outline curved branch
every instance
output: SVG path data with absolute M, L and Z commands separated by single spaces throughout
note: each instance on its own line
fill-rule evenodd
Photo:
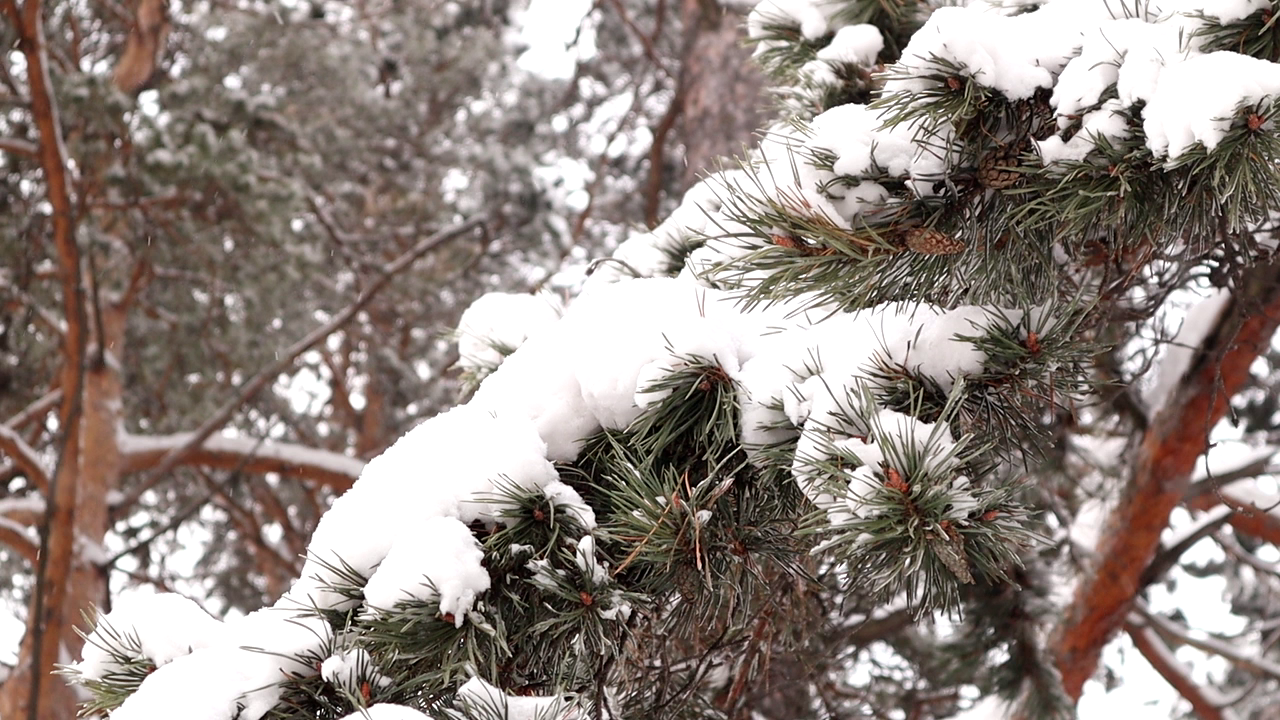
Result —
M 19 523 L 6 517 L 0 516 L 0 542 L 14 550 L 33 566 L 37 563 L 39 546 L 25 531 L 27 529 Z
M 29 446 L 17 432 L 7 425 L 0 425 L 0 451 L 12 458 L 18 468 L 34 486 L 44 491 L 49 487 L 49 477 L 34 449 Z
M 1223 703 L 1219 699 L 1209 697 L 1209 688 L 1203 688 L 1194 682 L 1154 630 L 1131 623 L 1126 623 L 1125 629 L 1142 655 L 1177 692 L 1191 704 L 1193 710 L 1201 720 L 1228 720 L 1231 716 L 1219 706 Z
M 1152 612 L 1140 602 L 1135 604 L 1136 614 L 1161 636 L 1208 653 L 1219 655 L 1239 668 L 1275 679 L 1280 679 L 1280 665 L 1242 651 L 1224 641 L 1209 637 L 1196 637 L 1188 629 L 1169 619 Z
M 196 465 L 218 469 L 237 470 L 253 474 L 272 473 L 314 481 L 341 491 L 349 487 L 358 477 L 365 463 L 360 459 L 297 444 L 263 441 L 250 438 L 231 438 L 217 436 L 209 438 L 183 455 L 177 465 Z M 159 436 L 121 435 L 119 441 L 123 473 L 145 472 L 156 468 L 168 454 L 187 445 L 193 436 L 193 432 Z

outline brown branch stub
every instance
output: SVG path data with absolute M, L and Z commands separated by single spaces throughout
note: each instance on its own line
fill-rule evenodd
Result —
M 113 71 L 113 83 L 123 93 L 133 95 L 145 88 L 155 73 L 169 33 L 168 0 L 138 0 L 135 10 L 134 21 L 124 48 Z
M 1183 500 L 1196 462 L 1206 448 L 1208 432 L 1226 413 L 1229 399 L 1249 382 L 1249 365 L 1267 348 L 1280 320 L 1280 284 L 1276 264 L 1267 263 L 1247 270 L 1219 317 L 1214 331 L 1205 339 L 1169 401 L 1145 431 L 1138 446 L 1128 485 L 1109 517 L 1098 546 L 1097 563 L 1081 579 L 1070 607 L 1054 633 L 1052 644 L 1065 691 L 1073 698 L 1078 698 L 1087 679 L 1094 673 L 1103 647 L 1123 625 L 1137 591 L 1141 588 L 1144 571 L 1154 556 L 1171 510 Z

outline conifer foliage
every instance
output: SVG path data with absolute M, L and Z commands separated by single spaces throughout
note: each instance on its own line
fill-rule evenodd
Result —
M 1269 1 L 1122 4 L 1075 0 L 936 8 L 909 0 L 764 0 L 749 19 L 758 59 L 774 81 L 782 118 L 742 162 L 697 185 L 667 222 L 625 241 L 563 309 L 535 296 L 488 297 L 462 317 L 462 368 L 479 386 L 469 402 L 419 425 L 372 463 L 318 524 L 301 578 L 277 605 L 211 631 L 208 619 L 174 621 L 193 608 L 120 608 L 94 621 L 83 662 L 66 670 L 111 718 L 619 718 L 856 717 L 914 703 L 911 717 L 948 717 L 981 701 L 998 716 L 1070 717 L 1077 689 L 1064 688 L 1045 631 L 1057 611 L 1048 576 L 1065 561 L 1053 485 L 1046 481 L 1057 437 L 1106 393 L 1094 360 L 1117 342 L 1117 323 L 1148 319 L 1171 287 L 1169 267 L 1228 266 L 1227 283 L 1265 256 L 1259 229 L 1277 208 L 1280 143 L 1271 115 L 1280 86 Z M 950 637 L 902 632 L 941 619 L 956 627 Z M 866 650 L 893 633 L 892 651 Z

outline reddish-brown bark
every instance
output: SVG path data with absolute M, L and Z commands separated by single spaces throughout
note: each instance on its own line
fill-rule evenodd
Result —
M 133 94 L 145 88 L 156 71 L 170 28 L 168 13 L 168 0 L 138 0 L 134 12 L 134 25 L 131 29 L 124 48 L 113 71 L 113 81 L 117 88 L 127 94 Z
M 1077 699 L 1086 680 L 1094 673 L 1104 645 L 1122 627 L 1136 592 L 1140 589 L 1143 572 L 1153 558 L 1171 510 L 1183 500 L 1194 465 L 1207 446 L 1208 430 L 1224 416 L 1229 399 L 1249 381 L 1249 366 L 1267 347 L 1280 319 L 1280 285 L 1277 281 L 1277 266 L 1269 264 L 1248 270 L 1219 318 L 1214 331 L 1205 339 L 1171 398 L 1152 421 L 1142 437 L 1124 493 L 1111 513 L 1097 549 L 1097 562 L 1079 583 L 1073 601 L 1054 635 L 1053 648 L 1066 692 Z
M 43 23 L 43 10 L 41 0 L 26 0 L 20 10 L 14 0 L 0 0 L 0 10 L 16 31 L 20 50 L 26 62 L 31 115 L 39 135 L 39 160 L 51 209 L 52 243 L 56 251 L 65 323 L 61 385 L 64 390 L 59 412 L 60 454 L 46 499 L 46 514 L 41 527 L 42 543 L 26 633 L 20 647 L 17 667 L 0 690 L 0 718 L 43 720 L 63 720 L 74 716 L 74 700 L 68 687 L 50 673 L 63 658 L 60 653 L 68 619 L 63 615 L 75 549 L 75 516 L 81 442 L 79 422 L 87 329 L 87 318 L 80 272 L 80 256 L 75 237 L 75 217 L 59 114 L 50 79 Z

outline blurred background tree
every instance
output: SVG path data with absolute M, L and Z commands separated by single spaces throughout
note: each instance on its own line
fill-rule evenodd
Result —
M 364 464 L 408 428 L 455 402 L 455 350 L 450 333 L 464 307 L 485 290 L 544 290 L 553 268 L 606 252 L 643 218 L 654 225 L 712 159 L 739 150 L 763 117 L 759 77 L 742 45 L 740 14 L 699 0 L 610 0 L 530 9 L 520 0 L 360 0 L 356 2 L 0 0 L 0 242 L 0 571 L 4 609 L 25 625 L 21 649 L 0 690 L 0 717 L 26 717 L 35 696 L 40 718 L 74 717 L 72 693 L 46 671 L 78 653 L 77 622 L 92 603 L 110 609 L 112 594 L 139 584 L 184 591 L 218 614 L 250 611 L 274 600 L 296 574 L 314 522 Z M 527 47 L 545 41 L 526 19 L 556 14 L 559 34 L 566 8 L 582 18 L 563 48 Z

